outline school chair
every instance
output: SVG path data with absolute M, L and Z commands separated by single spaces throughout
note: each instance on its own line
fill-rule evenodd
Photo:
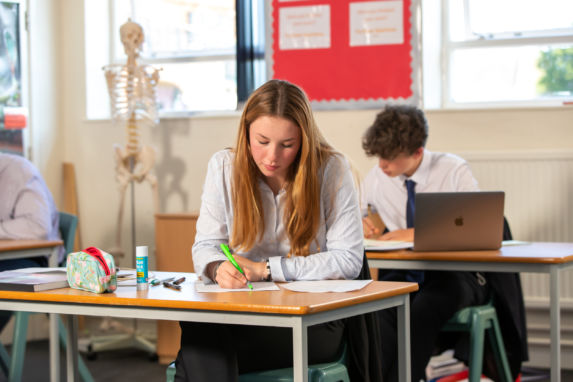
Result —
M 442 327 L 442 331 L 469 332 L 470 336 L 469 367 L 469 382 L 476 382 L 480 381 L 482 370 L 483 356 L 485 340 L 485 332 L 488 332 L 489 337 L 499 375 L 507 382 L 513 382 L 506 354 L 502 335 L 497 317 L 496 311 L 493 305 L 493 299 L 488 304 L 464 308 L 455 313 L 453 317 Z
M 308 368 L 308 378 L 309 382 L 351 382 L 348 373 L 345 363 L 347 347 L 346 342 L 344 342 L 342 348 L 339 358 L 334 362 L 311 365 Z M 239 382 L 293 382 L 293 368 L 284 368 L 280 369 L 254 372 L 240 375 Z M 173 382 L 176 370 L 174 361 L 168 367 L 166 373 L 166 382 Z
M 5 366 L 10 365 L 7 371 L 9 382 L 14 382 L 21 381 L 22 377 L 27 335 L 28 320 L 31 312 L 14 312 L 14 319 L 15 321 L 11 357 L 7 352 L 3 345 L 0 343 L 0 357 Z M 59 226 L 60 234 L 64 243 L 64 247 L 66 256 L 73 251 L 76 230 L 78 222 L 78 218 L 74 215 L 68 214 L 63 212 L 59 212 Z M 79 373 L 84 382 L 94 382 L 94 379 L 80 356 L 78 362 Z M 60 317 L 58 319 L 59 335 L 62 347 L 67 348 L 66 330 Z M 65 256 L 63 261 L 60 265 L 65 264 Z

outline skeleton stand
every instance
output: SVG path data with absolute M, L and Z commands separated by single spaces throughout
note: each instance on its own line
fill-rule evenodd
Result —
M 142 336 L 137 334 L 137 320 L 134 318 L 134 325 L 133 329 L 125 327 L 117 322 L 115 325 L 116 326 L 122 326 L 123 331 L 127 331 L 127 334 L 118 334 L 99 336 L 94 336 L 90 337 L 90 341 L 87 347 L 87 359 L 95 359 L 98 351 L 102 351 L 126 348 L 137 348 L 146 351 L 150 354 L 150 359 L 157 359 L 156 349 L 156 345 Z M 135 218 L 135 180 L 132 176 L 129 182 L 131 198 L 131 229 L 132 247 L 135 251 L 136 243 Z M 130 174 L 134 174 L 135 160 L 133 156 L 128 156 Z M 113 326 L 113 323 L 107 323 L 108 326 Z M 122 199 L 124 194 L 123 192 Z

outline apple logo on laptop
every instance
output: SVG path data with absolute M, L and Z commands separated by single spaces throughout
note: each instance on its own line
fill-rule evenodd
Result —
M 464 221 L 462 216 L 458 216 L 460 217 L 455 218 L 454 222 L 456 226 L 463 226 L 464 222 Z

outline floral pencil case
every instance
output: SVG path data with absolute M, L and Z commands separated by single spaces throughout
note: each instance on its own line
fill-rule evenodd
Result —
M 117 279 L 115 266 L 113 256 L 95 247 L 89 247 L 81 251 L 72 253 L 67 256 L 67 278 L 69 285 L 73 288 L 97 293 L 112 292 L 116 290 L 117 286 Z

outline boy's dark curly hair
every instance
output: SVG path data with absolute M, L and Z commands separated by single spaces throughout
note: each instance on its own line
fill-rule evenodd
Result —
M 376 156 L 388 160 L 392 160 L 402 153 L 409 155 L 413 154 L 419 147 L 425 147 L 428 135 L 428 125 L 423 112 L 419 109 L 413 106 L 405 105 L 387 105 L 382 112 L 378 114 L 372 126 L 367 129 L 362 138 L 362 146 L 368 156 Z

